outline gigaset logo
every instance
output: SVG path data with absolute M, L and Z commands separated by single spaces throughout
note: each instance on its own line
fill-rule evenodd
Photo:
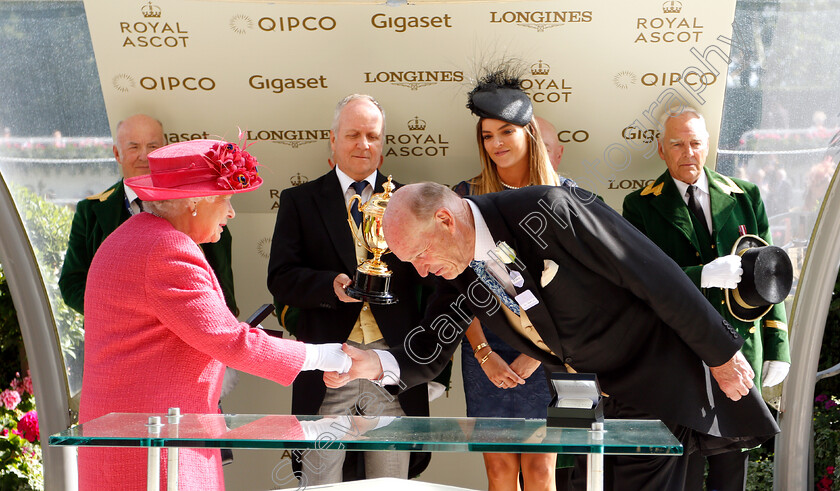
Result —
M 121 47 L 156 48 L 172 48 L 187 47 L 189 36 L 189 32 L 181 26 L 180 22 L 161 22 L 162 10 L 150 1 L 139 9 L 145 20 L 136 22 L 124 21 L 119 22 L 120 34 L 126 34 Z
M 249 85 L 252 89 L 263 90 L 269 90 L 274 93 L 279 94 L 287 90 L 310 89 L 328 88 L 326 78 L 323 74 L 317 77 L 296 77 L 284 78 L 280 77 L 272 78 L 262 75 L 252 75 L 248 80 Z
M 442 134 L 432 134 L 423 132 L 427 126 L 427 122 L 416 116 L 407 122 L 408 133 L 396 134 L 386 134 L 385 139 L 385 145 L 389 145 L 383 152 L 384 156 L 398 156 L 407 157 L 411 156 L 422 157 L 445 157 L 450 144 L 444 139 Z
M 699 42 L 704 28 L 699 22 L 697 17 L 690 18 L 679 16 L 684 6 L 681 2 L 674 0 L 668 0 L 662 4 L 662 16 L 650 17 L 640 17 L 636 19 L 636 29 L 639 33 L 633 43 L 680 43 Z
M 391 29 L 398 33 L 402 33 L 412 29 L 445 28 L 449 28 L 453 27 L 450 22 L 452 18 L 447 14 L 440 16 L 426 16 L 416 17 L 412 16 L 406 17 L 400 16 L 392 17 L 382 13 L 376 13 L 371 18 L 371 24 L 374 28 L 381 29 Z
M 364 83 L 389 83 L 393 85 L 404 86 L 416 91 L 418 88 L 439 83 L 463 82 L 464 78 L 463 71 L 415 70 L 409 71 L 381 71 L 376 73 L 370 72 L 364 72 Z
M 638 140 L 644 143 L 651 143 L 660 137 L 660 132 L 655 129 L 647 128 L 649 129 L 640 129 L 634 126 L 629 126 L 622 129 L 621 136 L 626 140 Z
M 490 11 L 490 23 L 498 23 L 515 24 L 519 26 L 534 29 L 541 33 L 547 29 L 561 26 L 567 23 L 587 23 L 592 21 L 592 11 L 506 11 L 504 12 Z

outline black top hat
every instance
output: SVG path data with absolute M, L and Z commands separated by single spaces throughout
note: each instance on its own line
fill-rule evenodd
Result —
M 515 72 L 515 68 L 509 63 L 504 63 L 498 68 L 481 78 L 474 89 L 469 93 L 467 106 L 473 114 L 482 118 L 497 119 L 520 126 L 526 126 L 533 118 L 533 109 L 529 96 L 520 88 L 520 78 Z
M 725 290 L 725 300 L 730 313 L 737 319 L 747 322 L 752 322 L 764 316 L 774 305 L 783 301 L 789 293 L 792 287 L 793 271 L 792 264 L 786 252 L 781 248 L 770 245 L 760 237 L 753 235 L 742 235 L 734 244 L 732 253 L 740 256 L 743 273 L 737 288 Z

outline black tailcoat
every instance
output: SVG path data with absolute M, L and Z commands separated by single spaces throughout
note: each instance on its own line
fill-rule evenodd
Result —
M 682 425 L 712 436 L 723 436 L 741 440 L 738 446 L 751 447 L 780 431 L 755 388 L 738 402 L 727 399 L 704 365 L 717 366 L 729 361 L 744 341 L 708 302 L 678 266 L 638 230 L 595 196 L 581 188 L 533 186 L 518 190 L 467 197 L 479 207 L 495 241 L 504 241 L 515 250 L 519 265 L 510 265 L 522 273 L 525 282 L 516 292 L 532 291 L 539 303 L 526 312 L 553 355 L 547 353 L 512 330 L 497 303 L 469 267 L 453 281 L 441 282 L 421 326 L 410 333 L 403 347 L 392 351 L 400 365 L 402 380 L 410 386 L 433 377 L 454 350 L 472 313 L 514 348 L 561 372 L 565 362 L 577 371 L 597 373 L 603 390 L 622 404 L 672 424 Z M 540 285 L 547 259 L 559 265 L 555 276 L 544 285 Z

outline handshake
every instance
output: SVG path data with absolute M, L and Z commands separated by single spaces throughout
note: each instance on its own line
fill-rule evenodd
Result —
M 740 281 L 743 273 L 740 256 L 734 254 L 720 257 L 719 257 L 704 266 L 701 272 L 701 288 L 714 288 L 735 289 Z
M 349 372 L 352 365 L 352 359 L 342 349 L 342 343 L 311 344 L 305 344 L 306 352 L 306 356 L 301 371 L 312 370 L 321 370 L 325 372 L 335 372 L 342 374 Z

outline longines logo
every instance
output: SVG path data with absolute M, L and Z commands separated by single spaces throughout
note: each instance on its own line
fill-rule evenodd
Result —
M 419 157 L 445 157 L 450 143 L 440 134 L 426 133 L 427 122 L 417 116 L 407 122 L 408 133 L 398 134 L 386 134 L 385 141 L 386 148 L 384 152 L 384 156 Z
M 187 48 L 190 33 L 178 22 L 161 22 L 162 14 L 161 8 L 150 1 L 143 4 L 139 10 L 143 21 L 119 21 L 120 33 L 125 35 L 121 47 L 154 48 Z
M 415 70 L 414 70 L 410 71 L 398 71 L 364 72 L 364 83 L 385 83 L 407 87 L 413 90 L 426 86 L 442 83 L 462 82 L 465 79 L 462 71 Z
M 392 17 L 382 13 L 377 13 L 371 17 L 371 23 L 374 28 L 381 29 L 388 29 L 400 33 L 415 29 L 444 28 L 451 28 L 451 16 L 447 14 L 440 16 L 428 16 L 416 17 L 412 16 L 406 17 L 400 16 Z
M 244 130 L 244 134 L 247 141 L 268 141 L 273 143 L 287 145 L 295 149 L 303 145 L 313 143 L 320 141 L 329 141 L 330 133 L 330 129 L 258 129 L 254 130 Z
M 624 70 L 616 74 L 613 79 L 614 84 L 619 88 L 624 89 L 628 89 L 630 85 L 634 85 L 638 82 L 638 77 L 632 72 Z
M 149 91 L 179 91 L 183 90 L 190 91 L 213 91 L 216 87 L 216 83 L 211 77 L 191 76 L 182 77 L 174 76 L 150 76 L 146 75 L 139 78 L 139 88 Z M 134 77 L 128 74 L 120 73 L 112 78 L 112 86 L 121 92 L 127 93 L 136 86 Z
M 337 25 L 335 18 L 328 16 L 319 17 L 313 16 L 307 16 L 299 17 L 293 16 L 267 17 L 261 17 L 255 22 L 252 17 L 242 14 L 237 14 L 232 16 L 229 22 L 230 29 L 239 34 L 246 34 L 256 28 L 261 31 L 277 33 L 311 31 L 332 31 Z
M 269 90 L 274 93 L 279 94 L 287 90 L 328 88 L 326 78 L 323 74 L 317 77 L 281 78 L 272 78 L 262 75 L 252 75 L 248 80 L 249 85 L 252 89 L 263 90 Z
M 547 102 L 551 103 L 564 102 L 568 102 L 569 98 L 572 94 L 572 87 L 567 85 L 566 80 L 562 78 L 558 80 L 553 78 L 548 77 L 551 67 L 541 59 L 530 67 L 531 78 L 523 78 L 519 86 L 531 97 L 534 103 L 540 103 Z
M 650 184 L 654 183 L 656 179 L 646 179 L 648 180 L 640 179 L 627 179 L 618 181 L 614 180 L 609 180 L 608 189 L 613 190 L 628 190 L 641 189 L 645 187 Z
M 683 3 L 676 0 L 666 0 L 661 7 L 662 15 L 654 17 L 637 17 L 636 22 L 636 29 L 638 33 L 634 43 L 678 43 L 699 42 L 704 26 L 700 24 L 697 17 L 686 17 L 678 15 L 683 11 Z
M 561 26 L 567 23 L 587 23 L 592 21 L 592 11 L 506 11 L 504 12 L 490 11 L 490 24 L 498 23 L 513 24 L 523 27 L 534 29 L 538 32 L 544 32 L 545 30 Z

